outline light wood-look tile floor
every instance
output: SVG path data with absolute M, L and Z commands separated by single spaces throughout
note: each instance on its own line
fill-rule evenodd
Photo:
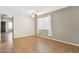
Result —
M 0 42 L 0 50 L 1 54 L 3 51 L 4 53 L 8 52 L 12 52 L 12 46 L 13 42 L 12 37 L 12 32 L 4 32 L 2 33 L 1 34 L 1 41 L 3 42 Z
M 67 44 L 59 42 L 52 40 L 48 39 L 35 36 L 30 36 L 28 37 L 20 38 L 14 39 L 13 46 L 13 52 L 18 53 L 25 53 L 29 52 L 32 53 L 32 52 L 36 53 L 40 52 L 38 53 L 78 53 L 79 51 L 79 47 Z
M 12 33 L 5 33 L 6 38 L 5 36 L 5 38 L 7 41 L 0 43 L 0 52 L 6 52 L 19 53 L 79 53 L 79 47 L 67 44 L 63 43 L 48 39 L 36 36 L 32 36 L 19 38 L 13 39 L 13 44 L 12 41 Z M 52 39 L 53 39 L 53 38 L 52 37 Z

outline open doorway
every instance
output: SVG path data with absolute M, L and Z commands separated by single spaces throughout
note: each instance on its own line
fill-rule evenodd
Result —
M 1 32 L 6 32 L 6 22 L 1 21 Z
M 11 17 L 7 15 L 1 14 L 1 40 L 0 44 L 3 46 L 1 48 L 3 49 L 0 49 L 0 52 L 12 52 L 12 48 L 13 40 L 13 16 L 11 16 Z

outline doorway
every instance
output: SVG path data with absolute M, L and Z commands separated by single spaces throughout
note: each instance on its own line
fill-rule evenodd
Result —
M 0 52 L 12 52 L 13 39 L 13 16 L 3 15 L 2 13 L 1 18 L 1 42 L 0 43 L 1 47 Z
M 1 20 L 1 32 L 6 32 L 6 22 L 2 22 Z

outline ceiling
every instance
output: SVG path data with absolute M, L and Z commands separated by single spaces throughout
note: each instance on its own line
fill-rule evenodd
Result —
M 63 8 L 68 7 L 66 6 L 0 6 L 0 14 L 6 14 L 10 15 L 19 14 L 23 15 L 23 14 L 28 16 L 33 14 L 31 13 L 34 11 L 39 11 L 38 15 L 39 13 L 39 15 L 45 13 L 57 10 Z

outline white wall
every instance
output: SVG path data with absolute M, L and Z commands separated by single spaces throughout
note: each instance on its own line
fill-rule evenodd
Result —
M 14 22 L 14 38 L 22 37 L 30 35 L 33 35 L 33 21 L 32 17 L 29 16 L 26 10 L 26 14 L 24 8 L 23 10 L 19 10 L 22 8 L 18 7 L 0 7 L 2 10 L 0 10 L 0 14 L 6 14 L 12 16 L 14 16 L 14 20 L 13 18 Z
M 33 19 L 30 17 L 28 17 L 24 15 L 19 15 L 17 14 L 14 18 L 14 36 L 15 38 L 20 37 L 26 36 L 33 35 Z

